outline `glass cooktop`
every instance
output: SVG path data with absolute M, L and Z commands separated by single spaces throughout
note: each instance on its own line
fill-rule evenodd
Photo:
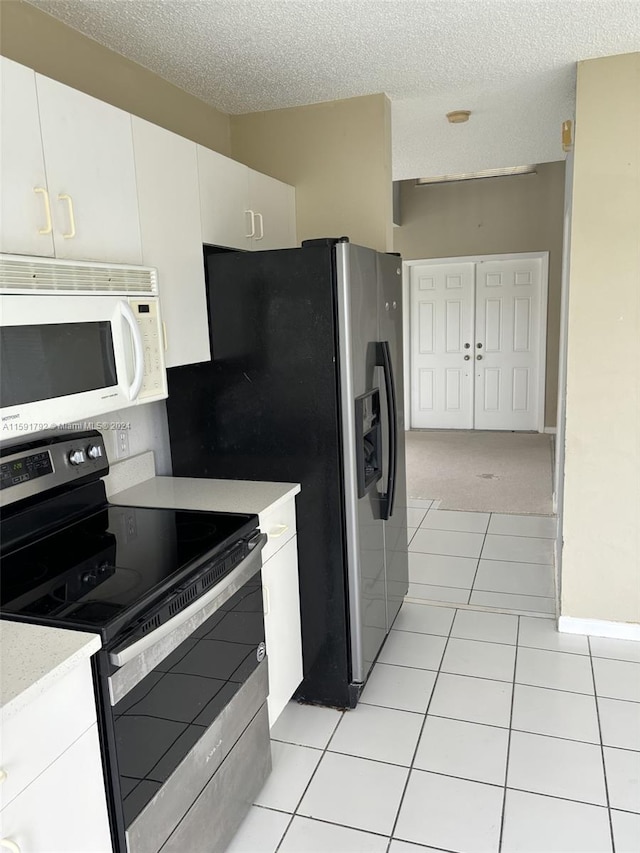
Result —
M 218 560 L 257 527 L 257 517 L 252 515 L 196 512 L 108 505 L 87 517 L 4 556 L 2 562 L 2 582 L 0 588 L 0 610 L 4 616 L 58 627 L 100 631 L 105 642 L 137 614 L 157 603 L 161 596 L 202 568 Z

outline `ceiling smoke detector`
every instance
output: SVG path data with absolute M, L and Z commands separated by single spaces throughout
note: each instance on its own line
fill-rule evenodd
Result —
M 460 123 L 467 122 L 471 113 L 469 110 L 457 110 L 447 113 L 446 116 L 447 120 L 451 123 Z

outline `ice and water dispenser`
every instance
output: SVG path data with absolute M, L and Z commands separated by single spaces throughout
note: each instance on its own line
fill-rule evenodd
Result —
M 380 394 L 378 388 L 355 398 L 356 442 L 356 449 L 358 497 L 363 497 L 372 485 L 382 477 L 382 439 L 380 413 Z

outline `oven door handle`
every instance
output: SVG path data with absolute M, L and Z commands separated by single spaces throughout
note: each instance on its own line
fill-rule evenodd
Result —
M 180 629 L 192 620 L 190 634 L 211 615 L 208 605 L 220 597 L 220 605 L 236 592 L 236 577 L 241 571 L 245 581 L 261 568 L 261 560 L 259 556 L 267 541 L 267 534 L 260 534 L 249 542 L 250 552 L 240 564 L 217 584 L 169 620 L 150 633 L 126 646 L 117 648 L 109 653 L 109 662 L 118 669 L 141 655 L 169 635 L 175 634 L 176 643 L 172 644 L 175 648 L 186 638 Z M 202 619 L 198 618 L 198 614 L 202 614 Z M 254 571 L 247 571 L 251 566 Z M 230 594 L 225 595 L 228 589 Z

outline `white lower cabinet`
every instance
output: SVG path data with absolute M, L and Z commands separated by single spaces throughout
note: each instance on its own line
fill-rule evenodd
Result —
M 302 680 L 302 661 L 297 549 L 297 536 L 293 536 L 270 560 L 263 565 L 262 574 L 265 611 L 265 632 L 269 669 L 269 686 L 268 707 L 270 726 L 274 724 Z
M 262 577 L 265 619 L 265 635 L 268 659 L 269 681 L 268 709 L 270 726 L 273 725 L 302 680 L 303 676 L 296 525 L 294 500 L 290 500 L 273 510 L 268 510 L 260 514 L 260 529 L 268 535 L 268 541 L 263 551 Z
M 49 767 L 28 785 L 0 814 L 1 848 L 15 853 L 111 853 L 112 849 L 97 727 L 95 723 L 83 734 Z
M 90 660 L 86 658 L 57 679 L 52 686 L 37 695 L 21 709 L 2 721 L 2 739 L 0 745 L 0 768 L 2 772 L 0 790 L 0 851 L 16 853 L 111 853 L 112 849 L 100 745 L 96 721 L 96 709 Z

